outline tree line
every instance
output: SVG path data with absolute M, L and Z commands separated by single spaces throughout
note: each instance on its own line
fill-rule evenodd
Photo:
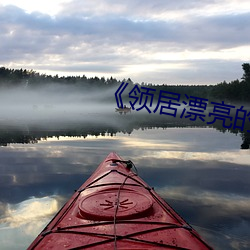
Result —
M 154 89 L 156 89 L 158 94 L 160 90 L 166 90 L 175 93 L 179 93 L 183 98 L 185 95 L 199 97 L 208 99 L 210 101 L 225 101 L 225 103 L 229 102 L 236 103 L 242 102 L 246 103 L 250 103 L 250 63 L 246 63 L 242 64 L 243 74 L 242 78 L 240 80 L 238 79 L 228 82 L 224 81 L 215 85 L 159 85 L 155 86 L 151 85 Z
M 33 70 L 19 69 L 11 69 L 3 67 L 0 67 L 0 87 L 11 87 L 22 86 L 30 88 L 44 86 L 55 83 L 86 88 L 97 88 L 118 87 L 123 81 L 130 82 L 130 90 L 137 84 L 146 87 L 156 89 L 156 95 L 158 95 L 160 90 L 168 91 L 181 94 L 183 96 L 187 95 L 205 98 L 211 100 L 218 100 L 228 102 L 250 102 L 250 63 L 242 63 L 243 75 L 241 79 L 237 79 L 230 82 L 224 81 L 215 85 L 171 85 L 169 84 L 155 85 L 151 83 L 134 83 L 130 78 L 121 80 L 111 77 L 106 79 L 103 77 L 91 77 L 89 78 L 84 75 L 80 76 L 64 76 L 60 77 L 57 75 L 54 76 L 45 74 L 41 74 Z
M 45 74 L 41 74 L 33 70 L 19 69 L 11 69 L 3 67 L 0 67 L 0 87 L 19 87 L 17 86 L 33 88 L 34 87 L 38 87 L 45 86 L 49 84 L 63 84 L 75 86 L 90 87 L 90 86 L 95 87 L 102 87 L 113 86 L 121 83 L 121 82 L 112 77 L 105 79 L 104 77 L 98 78 L 100 77 L 92 77 L 88 78 L 84 75 L 80 76 L 65 76 L 59 77 L 58 74 L 54 76 Z

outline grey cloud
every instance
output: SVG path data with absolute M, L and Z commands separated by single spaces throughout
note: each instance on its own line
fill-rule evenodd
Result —
M 143 72 L 143 81 L 148 83 L 159 84 L 209 84 L 215 84 L 224 81 L 224 80 L 229 82 L 236 79 L 240 79 L 242 76 L 242 70 L 241 65 L 243 61 L 215 60 L 209 59 L 204 60 L 187 60 L 183 62 L 187 65 L 184 69 L 182 66 L 183 61 L 170 61 L 168 62 L 176 65 L 176 66 L 180 65 L 179 67 L 168 69 L 163 68 L 160 70 L 156 70 L 154 69 Z M 132 80 L 138 78 L 138 74 L 131 74 L 130 76 Z
M 248 24 L 250 21 L 250 13 L 244 13 L 246 14 L 230 15 L 225 15 L 208 17 L 198 18 L 194 18 L 191 24 L 182 26 L 186 36 L 186 40 L 189 44 L 194 43 L 192 44 L 203 43 L 202 48 L 206 45 L 219 48 L 226 48 L 245 45 L 249 45 L 250 35 L 250 29 Z
M 48 68 L 52 70 L 73 71 L 110 72 L 121 73 L 126 65 L 157 63 L 158 65 L 163 62 L 142 57 L 144 53 L 184 51 L 183 50 L 197 51 L 203 49 L 208 51 L 228 48 L 232 48 L 249 44 L 250 36 L 249 24 L 250 20 L 250 13 L 234 15 L 200 16 L 194 16 L 187 21 L 183 20 L 160 20 L 147 18 L 161 10 L 160 13 L 181 8 L 191 9 L 211 3 L 207 1 L 202 3 L 197 1 L 181 1 L 177 3 L 161 1 L 144 1 L 129 1 L 126 5 L 115 3 L 111 0 L 102 2 L 97 8 L 100 12 L 96 13 L 94 9 L 92 17 L 89 11 L 93 7 L 94 1 L 84 5 L 79 1 L 73 1 L 65 5 L 65 11 L 54 17 L 37 12 L 29 14 L 23 10 L 14 6 L 0 6 L 0 51 L 1 55 L 0 64 L 23 61 L 37 65 L 35 70 Z M 161 76 L 165 79 L 176 78 L 177 74 L 184 82 L 201 81 L 201 75 L 187 69 L 166 70 L 158 72 L 144 72 L 144 81 L 154 81 Z M 232 78 L 225 80 L 231 80 L 235 79 L 230 69 L 226 77 L 223 70 L 209 68 L 214 72 L 207 73 L 213 83 L 224 80 L 227 76 Z M 202 61 L 182 61 L 200 72 L 208 72 L 209 59 Z M 241 62 L 228 62 L 222 60 L 222 64 L 228 65 L 226 69 L 233 64 L 241 64 Z M 146 18 L 139 19 L 135 14 L 137 10 Z M 73 6 L 80 14 L 73 15 Z M 52 60 L 54 56 L 58 56 L 57 61 Z M 78 66 L 84 62 L 90 65 Z M 108 5 L 114 3 L 114 9 Z M 218 59 L 217 64 L 221 64 Z M 207 81 L 207 77 L 202 82 Z
M 174 22 L 160 21 L 137 21 L 129 18 L 119 17 L 112 17 L 108 16 L 93 18 L 71 17 L 58 16 L 54 19 L 47 15 L 43 15 L 39 13 L 34 13 L 28 14 L 18 8 L 8 6 L 1 9 L 2 19 L 6 20 L 1 25 L 2 30 L 6 32 L 12 29 L 18 33 L 16 35 L 25 34 L 24 40 L 29 46 L 35 44 L 39 43 L 44 46 L 53 45 L 53 36 L 62 36 L 63 39 L 67 38 L 69 42 L 74 44 L 75 36 L 77 42 L 84 41 L 91 43 L 106 41 L 111 45 L 123 42 L 128 43 L 135 41 L 143 43 L 161 41 L 167 43 L 175 43 L 182 47 L 187 47 L 191 48 L 196 46 L 203 47 L 210 46 L 229 47 L 247 44 L 250 38 L 249 31 L 250 13 L 238 15 L 232 15 L 212 17 L 197 17 L 186 23 L 178 21 Z M 17 42 L 20 43 L 20 38 Z
M 112 65 L 97 64 L 80 65 L 76 63 L 77 64 L 63 66 L 57 65 L 53 66 L 52 64 L 51 69 L 51 70 L 65 72 L 84 72 L 88 71 L 100 73 L 100 72 L 105 73 L 105 72 L 109 73 L 113 72 L 114 73 L 119 71 L 121 67 L 119 66 L 114 65 L 110 64 Z M 40 69 L 46 69 L 46 67 L 40 66 Z
M 189 1 L 183 0 L 176 1 L 166 0 L 154 0 L 156 1 L 147 0 L 143 1 L 139 0 L 127 0 L 125 4 L 125 2 L 118 2 L 114 0 L 106 0 L 101 3 L 97 0 L 87 1 L 74 0 L 69 2 L 65 4 L 65 9 L 61 12 L 65 15 L 70 15 L 91 16 L 102 16 L 108 13 L 115 16 L 130 17 L 149 17 L 153 14 L 157 14 L 157 15 L 171 11 L 181 11 L 191 9 L 197 9 L 203 6 L 209 4 L 216 3 L 219 1 L 212 1 L 206 0 L 202 1 L 194 0 Z

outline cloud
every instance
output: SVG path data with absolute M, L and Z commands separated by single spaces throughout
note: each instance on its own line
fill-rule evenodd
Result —
M 45 226 L 52 218 L 56 213 L 62 205 L 62 198 L 58 196 L 45 196 L 47 197 L 37 198 L 32 197 L 17 204 L 5 204 L 5 210 L 0 219 L 0 232 L 1 249 L 26 249 L 35 238 L 42 230 Z
M 241 70 L 240 66 L 244 60 L 250 60 L 246 55 L 242 58 L 241 47 L 249 48 L 250 32 L 249 28 L 250 14 L 247 10 L 247 2 L 243 0 L 242 7 L 237 6 L 233 10 L 234 1 L 180 1 L 140 1 L 119 2 L 111 0 L 107 0 L 100 3 L 96 1 L 75 1 L 66 2 L 62 10 L 54 16 L 36 11 L 30 13 L 19 7 L 8 5 L 0 7 L 0 36 L 1 42 L 0 49 L 1 57 L 0 62 L 3 66 L 30 68 L 44 72 L 52 72 L 64 74 L 86 74 L 104 76 L 113 76 L 121 79 L 130 77 L 138 81 L 161 83 L 167 80 L 171 83 L 181 82 L 188 83 L 215 83 L 225 80 L 233 80 L 241 77 Z M 233 59 L 229 58 L 227 48 L 235 51 Z M 207 73 L 200 77 L 203 70 Z M 205 63 L 209 67 L 202 67 Z M 161 59 L 156 58 L 162 54 Z M 217 67 L 220 63 L 224 66 Z M 193 71 L 194 67 L 198 71 Z M 234 66 L 231 71 L 232 63 Z
M 203 1 L 193 0 L 187 1 L 183 0 L 175 1 L 165 1 L 159 0 L 153 1 L 147 0 L 143 1 L 139 0 L 127 0 L 125 4 L 125 2 L 119 2 L 112 0 L 106 0 L 101 2 L 97 0 L 83 2 L 79 0 L 75 0 L 65 3 L 64 8 L 61 12 L 64 15 L 75 15 L 91 17 L 104 16 L 110 15 L 115 16 L 125 17 L 144 20 L 153 19 L 159 19 L 164 18 L 169 20 L 187 17 L 193 17 L 193 15 L 201 16 L 201 13 L 205 13 L 214 12 L 216 9 L 227 13 L 231 11 L 232 12 L 241 12 L 244 10 L 245 6 L 249 6 L 247 0 L 244 0 L 241 2 L 242 6 L 235 5 L 233 0 L 229 1 L 228 0 L 212 1 L 207 0 Z
M 167 200 L 169 198 L 182 201 L 184 200 L 188 203 L 199 204 L 205 206 L 216 206 L 220 207 L 216 216 L 223 216 L 221 215 L 228 216 L 229 213 L 235 217 L 239 217 L 243 214 L 246 213 L 250 206 L 250 199 L 246 196 L 241 196 L 232 194 L 230 195 L 226 194 L 222 194 L 218 192 L 213 192 L 198 190 L 195 193 L 194 189 L 190 189 L 184 186 L 182 187 L 167 187 L 159 188 L 158 193 Z
M 8 204 L 7 208 L 5 211 L 6 216 L 0 220 L 1 223 L 5 223 L 9 225 L 11 227 L 19 227 L 24 224 L 34 224 L 34 220 L 40 221 L 42 218 L 51 217 L 51 215 L 55 214 L 58 210 L 59 209 L 57 200 L 53 197 L 45 197 L 41 198 L 32 198 L 28 200 L 26 200 L 18 204 L 12 205 Z M 32 229 L 31 231 L 28 233 L 32 233 Z
M 223 46 L 231 43 L 235 46 L 246 45 L 250 35 L 246 33 L 243 40 L 239 35 L 243 31 L 247 31 L 250 18 L 250 13 L 234 15 L 225 15 L 209 17 L 195 17 L 188 22 L 176 20 L 169 22 L 166 20 L 137 20 L 129 17 L 111 16 L 84 17 L 80 16 L 63 16 L 58 15 L 56 18 L 37 12 L 29 14 L 14 6 L 7 6 L 2 8 L 1 14 L 3 22 L 2 27 L 6 35 L 19 37 L 19 36 L 31 38 L 27 46 L 32 45 L 32 41 L 37 46 L 41 45 L 45 48 L 49 45 L 61 45 L 73 47 L 75 42 L 79 46 L 80 41 L 86 43 L 94 42 L 94 45 L 107 42 L 112 45 L 140 43 L 144 44 L 158 42 L 164 42 L 165 44 L 172 43 L 176 44 L 182 47 L 195 49 L 198 43 L 203 47 L 219 43 Z M 68 43 L 64 44 L 67 39 Z

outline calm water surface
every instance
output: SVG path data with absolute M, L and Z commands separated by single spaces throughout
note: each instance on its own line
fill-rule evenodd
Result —
M 45 140 L 40 140 L 36 143 L 29 144 L 11 143 L 0 148 L 0 237 L 1 249 L 25 249 L 78 187 L 87 179 L 109 152 L 116 151 L 123 159 L 131 159 L 137 167 L 140 176 L 151 186 L 191 224 L 216 249 L 250 249 L 250 154 L 250 150 L 241 150 L 242 136 L 206 127 L 177 127 L 173 126 L 165 128 L 136 128 L 131 133 L 119 132 L 112 136 L 108 133 L 103 133 L 99 136 L 80 136 L 72 137 L 55 135 L 58 137 L 53 137 L 53 133 Z

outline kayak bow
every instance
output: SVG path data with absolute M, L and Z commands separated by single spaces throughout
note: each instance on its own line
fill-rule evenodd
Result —
M 135 166 L 131 161 L 125 161 L 115 153 L 110 153 L 91 176 L 74 194 L 71 198 L 37 237 L 28 249 L 106 249 L 190 249 L 212 249 L 189 224 L 174 211 L 172 207 L 168 204 L 131 169 Z

